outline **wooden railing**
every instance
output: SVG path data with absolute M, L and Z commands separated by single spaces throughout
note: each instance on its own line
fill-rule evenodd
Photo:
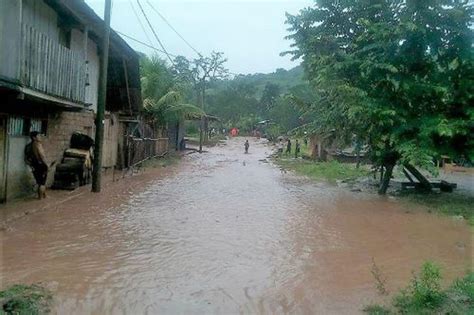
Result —
M 157 156 L 161 156 L 165 155 L 168 151 L 168 138 L 159 138 L 155 139 L 149 138 L 138 138 L 129 136 L 125 138 L 126 142 L 126 147 L 124 152 L 126 159 L 123 168 L 132 167 L 146 160 Z
M 32 27 L 23 23 L 21 33 L 21 38 L 22 42 L 21 47 L 20 80 L 23 85 L 48 94 L 76 102 L 85 103 L 85 98 L 86 71 L 84 58 L 80 53 L 72 51 L 49 38 Z

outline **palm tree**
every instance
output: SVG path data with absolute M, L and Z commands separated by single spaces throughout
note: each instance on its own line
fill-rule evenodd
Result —
M 177 91 L 171 90 L 161 97 L 160 99 L 156 100 L 152 98 L 145 98 L 144 103 L 144 110 L 153 117 L 156 123 L 162 126 L 170 122 L 180 121 L 186 119 L 191 119 L 203 117 L 206 115 L 202 109 L 194 105 L 185 103 L 183 102 L 181 93 Z

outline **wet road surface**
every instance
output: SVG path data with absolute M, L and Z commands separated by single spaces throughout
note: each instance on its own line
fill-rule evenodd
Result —
M 471 233 L 465 223 L 403 207 L 394 199 L 345 191 L 323 183 L 315 183 L 281 170 L 264 160 L 272 151 L 263 141 L 251 140 L 250 155 L 243 154 L 243 138 L 228 141 L 226 145 L 213 148 L 206 154 L 193 154 L 186 157 L 175 171 L 154 181 L 126 202 L 114 207 L 81 207 L 80 202 L 52 211 L 37 213 L 12 225 L 9 230 L 1 232 L 1 262 L 0 287 L 12 284 L 42 282 L 55 292 L 54 313 L 62 314 L 358 314 L 365 304 L 384 299 L 378 295 L 371 270 L 374 260 L 387 282 L 387 289 L 392 293 L 406 284 L 411 275 L 426 260 L 434 260 L 442 266 L 446 281 L 462 275 L 472 264 Z

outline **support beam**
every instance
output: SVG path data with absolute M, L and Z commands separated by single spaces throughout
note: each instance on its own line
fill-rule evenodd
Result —
M 104 135 L 104 117 L 106 101 L 107 87 L 107 73 L 109 49 L 110 27 L 111 4 L 111 0 L 105 0 L 104 21 L 104 33 L 102 49 L 102 55 L 101 62 L 98 99 L 96 119 L 96 133 L 95 138 L 94 161 L 93 173 L 92 190 L 94 192 L 101 192 L 101 180 L 102 158 Z

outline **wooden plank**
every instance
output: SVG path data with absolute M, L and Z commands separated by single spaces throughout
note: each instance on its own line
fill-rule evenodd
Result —
M 44 62 L 45 60 L 45 56 L 44 45 L 45 47 L 44 40 L 44 35 L 41 33 L 39 33 L 39 38 L 40 42 L 39 49 L 39 71 L 40 69 L 39 76 L 38 89 L 42 91 L 45 91 L 44 87 L 45 71 L 45 66 Z
M 35 38 L 34 46 L 35 56 L 35 83 L 34 87 L 38 89 L 39 89 L 40 83 L 40 75 L 41 71 L 40 67 L 41 63 L 40 58 L 41 58 L 40 53 L 40 33 L 33 29 L 34 30 Z
M 42 84 L 43 88 L 43 91 L 47 92 L 47 81 L 49 76 L 48 69 L 49 71 L 48 64 L 48 37 L 43 35 L 43 80 Z
M 52 69 L 52 62 L 51 64 L 52 56 L 52 48 L 51 50 L 52 45 L 52 41 L 49 39 L 48 38 L 47 45 L 47 72 L 48 72 L 46 84 L 46 91 L 47 93 L 51 93 L 51 87 Z
M 69 64 L 68 71 L 68 78 L 67 83 L 68 81 L 67 87 L 67 91 L 66 95 L 68 98 L 72 98 L 72 90 L 71 85 L 72 87 L 73 69 L 72 58 L 72 54 L 70 50 L 68 50 L 68 66 Z
M 28 43 L 28 53 L 26 56 L 27 59 L 29 63 L 27 72 L 28 74 L 28 86 L 32 86 L 33 84 L 33 79 L 32 75 L 33 69 L 33 60 L 34 62 L 33 55 L 33 33 L 31 28 L 29 28 L 28 31 L 29 38 Z
M 57 45 L 55 45 L 54 52 L 54 74 L 52 78 L 52 83 L 54 90 L 54 95 L 57 95 L 58 93 L 58 85 L 60 69 L 59 68 L 59 46 Z
M 59 53 L 58 66 L 58 70 L 57 89 L 57 94 L 55 95 L 61 95 L 62 87 L 63 70 L 63 62 L 62 64 L 63 58 L 63 50 L 61 46 L 59 46 L 58 53 Z

